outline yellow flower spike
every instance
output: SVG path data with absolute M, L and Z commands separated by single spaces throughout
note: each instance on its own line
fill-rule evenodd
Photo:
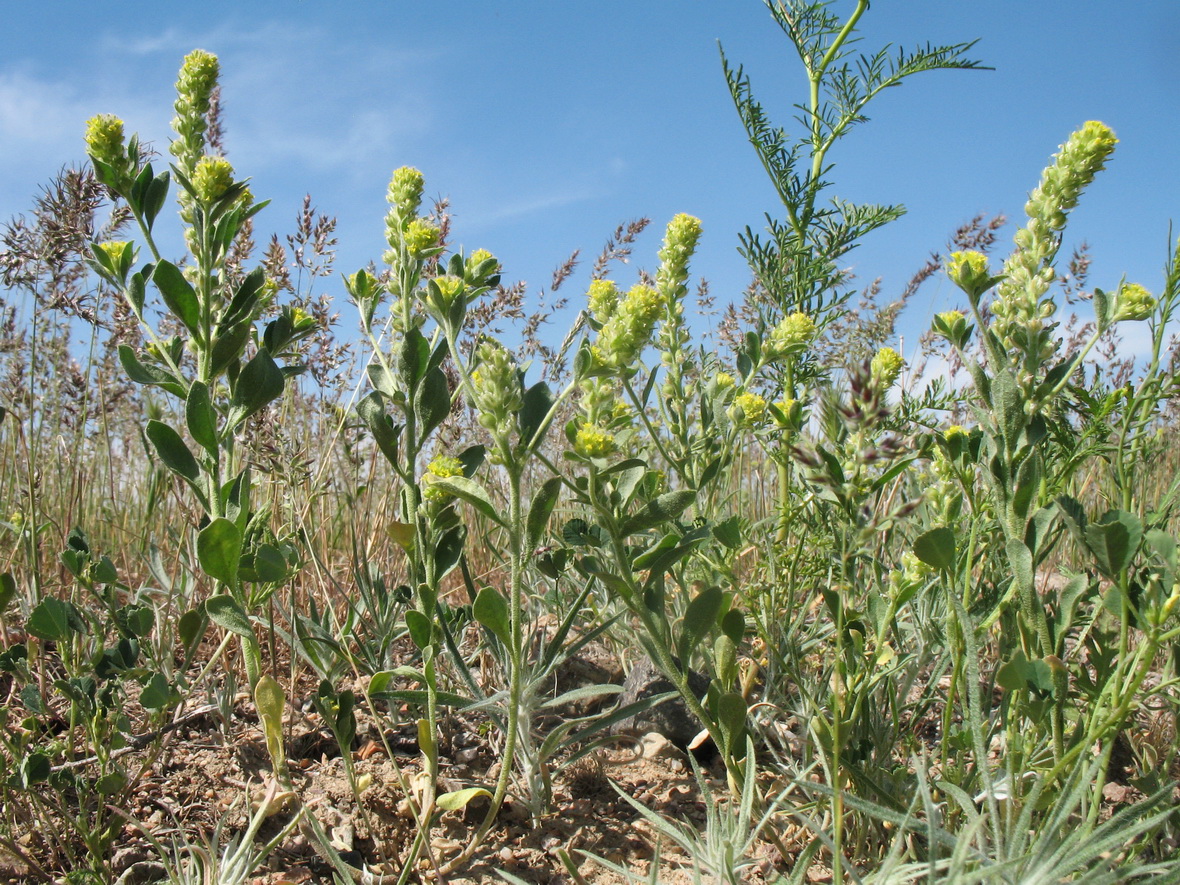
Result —
M 669 297 L 675 297 L 678 290 L 685 285 L 688 275 L 688 262 L 696 248 L 702 230 L 701 221 L 691 215 L 680 213 L 671 220 L 667 228 L 663 246 L 658 254 L 661 264 L 656 276 L 657 284 L 661 291 Z
M 219 77 L 219 62 L 216 56 L 203 50 L 195 50 L 185 57 L 176 82 L 177 99 L 174 105 L 176 116 L 172 122 L 172 128 L 178 137 L 170 144 L 169 150 L 177 159 L 177 166 L 186 174 L 191 174 L 204 151 L 212 94 Z
M 405 217 L 415 216 L 420 206 L 424 189 L 424 176 L 418 169 L 406 166 L 398 169 L 393 173 L 388 190 L 387 201 L 401 214 Z

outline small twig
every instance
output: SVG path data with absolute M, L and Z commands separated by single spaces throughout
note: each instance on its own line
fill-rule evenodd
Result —
M 214 712 L 218 709 L 217 704 L 210 704 L 195 709 L 176 720 L 166 724 L 156 731 L 130 737 L 126 746 L 113 751 L 106 758 L 115 759 L 142 749 L 148 746 L 161 737 L 188 723 Z M 100 761 L 98 756 L 91 756 L 81 759 L 74 760 L 52 767 L 54 772 L 76 769 Z

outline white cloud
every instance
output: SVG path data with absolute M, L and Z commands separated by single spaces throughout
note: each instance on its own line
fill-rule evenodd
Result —
M 82 101 L 71 88 L 62 84 L 39 81 L 21 72 L 0 72 L 0 147 L 9 158 L 11 151 L 33 147 L 40 149 L 53 144 L 63 145 L 67 138 L 77 140 L 82 132 L 80 119 L 84 121 Z

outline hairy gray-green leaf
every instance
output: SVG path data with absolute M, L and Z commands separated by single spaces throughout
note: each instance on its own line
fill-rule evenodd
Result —
M 207 525 L 199 534 L 197 540 L 198 559 L 204 572 L 229 587 L 237 587 L 239 566 L 242 550 L 242 538 L 236 525 L 228 519 L 218 518 Z
M 168 425 L 153 419 L 148 422 L 145 432 L 162 463 L 173 472 L 194 483 L 200 478 L 200 468 L 194 456 L 178 433 Z

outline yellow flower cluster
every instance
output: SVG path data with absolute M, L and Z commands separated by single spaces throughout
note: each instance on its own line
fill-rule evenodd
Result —
M 1115 321 L 1138 321 L 1148 319 L 1154 311 L 1158 303 L 1156 298 L 1144 287 L 1138 284 L 1125 284 L 1119 290 L 1116 297 Z
M 871 378 L 878 384 L 881 390 L 886 390 L 892 387 L 897 380 L 904 366 L 904 360 L 894 348 L 884 347 L 879 350 L 870 363 Z
M 199 202 L 206 204 L 213 203 L 227 192 L 234 183 L 234 170 L 229 161 L 221 157 L 205 156 L 199 160 L 192 174 L 191 182 Z
M 583 423 L 576 432 L 574 446 L 575 452 L 585 457 L 594 458 L 601 458 L 606 457 L 614 453 L 616 449 L 616 440 L 612 434 L 588 423 Z
M 449 495 L 444 490 L 433 485 L 438 479 L 458 476 L 462 476 L 464 472 L 462 463 L 456 458 L 445 456 L 436 456 L 429 464 L 422 478 L 423 496 L 427 501 L 440 501 L 446 499 Z
M 761 396 L 752 392 L 744 392 L 736 396 L 730 414 L 731 419 L 738 423 L 746 425 L 756 425 L 762 423 L 767 411 L 767 401 Z
M 604 324 L 614 315 L 619 302 L 620 294 L 614 282 L 607 280 L 598 279 L 591 282 L 587 293 L 588 307 L 591 315 L 599 324 Z
M 440 232 L 439 228 L 421 219 L 413 219 L 406 227 L 403 233 L 403 241 L 407 252 L 411 258 L 422 258 L 432 249 L 437 246 L 440 238 Z
M 813 318 L 802 312 L 795 312 L 786 317 L 770 332 L 766 346 L 767 355 L 772 359 L 800 352 L 813 340 L 817 332 L 817 328 Z
M 99 114 L 86 122 L 86 142 L 88 154 L 96 160 L 109 165 L 120 165 L 125 153 L 124 142 L 124 122 L 116 116 L 109 114 Z

